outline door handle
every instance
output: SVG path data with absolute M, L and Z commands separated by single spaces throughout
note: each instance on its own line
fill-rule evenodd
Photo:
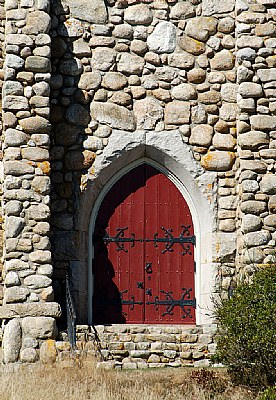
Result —
M 153 263 L 149 262 L 147 264 L 146 262 L 145 270 L 147 274 L 151 274 L 153 272 L 152 269 L 152 264 Z

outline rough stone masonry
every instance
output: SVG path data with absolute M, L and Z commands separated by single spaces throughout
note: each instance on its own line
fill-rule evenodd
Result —
M 213 281 L 211 294 L 218 291 L 223 297 L 228 296 L 240 279 L 250 279 L 256 268 L 275 262 L 276 216 L 276 0 L 195 0 L 185 1 L 163 0 L 0 0 L 1 75 L 2 95 L 3 159 L 1 163 L 4 247 L 2 276 L 0 318 L 2 322 L 4 363 L 46 361 L 51 362 L 68 349 L 64 343 L 54 341 L 58 334 L 57 324 L 64 301 L 64 278 L 69 271 L 71 276 L 79 323 L 87 325 L 87 272 L 88 222 L 91 211 L 87 197 L 96 197 L 107 178 L 103 179 L 105 167 L 114 174 L 126 154 L 131 159 L 148 156 L 151 147 L 176 161 L 181 151 L 187 155 L 186 169 L 194 181 L 194 185 L 210 205 L 212 224 L 212 237 L 210 247 Z M 200 359 L 205 366 L 214 349 L 213 328 L 204 326 L 185 333 L 181 328 L 99 328 L 104 359 L 112 366 L 134 368 L 147 366 L 192 364 Z M 82 339 L 90 333 L 89 328 L 84 326 L 78 332 Z

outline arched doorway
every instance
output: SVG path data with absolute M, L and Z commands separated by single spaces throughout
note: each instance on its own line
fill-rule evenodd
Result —
M 93 293 L 93 324 L 124 323 L 142 323 L 171 324 L 182 323 L 191 324 L 195 323 L 194 252 L 195 240 L 192 217 L 187 203 L 178 189 L 170 179 L 157 169 L 151 165 L 144 163 L 132 169 L 115 182 L 106 194 L 100 205 L 96 218 L 93 238 L 94 244 L 93 277 L 94 284 Z

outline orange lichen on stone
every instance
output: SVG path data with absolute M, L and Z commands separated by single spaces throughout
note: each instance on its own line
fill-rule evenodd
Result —
M 50 339 L 42 343 L 40 350 L 40 359 L 42 363 L 47 364 L 51 364 L 55 363 L 57 355 L 56 344 L 55 340 L 52 340 Z
M 50 162 L 46 161 L 42 162 L 40 162 L 37 164 L 38 168 L 40 168 L 45 175 L 50 175 L 51 169 Z
M 212 171 L 226 171 L 232 168 L 233 165 L 235 160 L 235 153 L 227 151 L 208 151 L 207 154 L 202 157 L 201 162 L 202 167 L 207 170 Z

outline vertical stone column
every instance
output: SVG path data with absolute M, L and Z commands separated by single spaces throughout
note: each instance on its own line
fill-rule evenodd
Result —
M 5 25 L 5 13 L 4 0 L 1 0 L 0 3 L 0 82 L 1 88 L 3 85 L 3 78 L 4 78 L 3 74 L 4 52 Z M 1 206 L 0 211 L 0 267 L 0 306 L 2 305 L 3 295 L 3 286 L 2 284 L 3 278 L 2 274 L 3 270 L 2 260 L 3 254 L 3 217 L 2 219 L 3 211 Z M 2 150 L 0 153 L 0 196 L 2 199 L 3 189 L 3 173 Z M 0 129 L 2 133 L 2 119 L 0 114 Z M 0 335 L 0 342 L 1 340 L 1 333 Z M 2 148 L 2 142 L 1 145 Z
M 52 274 L 53 270 L 51 256 L 49 235 L 50 229 L 49 219 L 50 215 L 50 170 L 49 151 L 51 126 L 49 121 L 50 107 L 49 101 L 50 91 L 50 40 L 49 32 L 51 21 L 49 14 L 50 0 L 7 0 L 5 4 L 6 8 L 6 33 L 3 96 L 4 154 L 4 206 L 5 228 L 4 298 L 3 305 L 0 309 L 0 318 L 4 320 L 3 358 L 5 363 L 14 362 L 18 360 L 32 362 L 39 357 L 40 340 L 56 336 L 55 317 L 59 316 L 60 312 L 58 305 L 53 302 Z
M 255 0 L 257 1 L 240 2 L 237 8 L 236 46 L 238 66 L 237 81 L 239 86 L 238 93 L 238 105 L 240 111 L 238 121 L 238 151 L 240 160 L 239 181 L 239 195 L 240 201 L 238 213 L 240 224 L 238 271 L 241 278 L 247 278 L 260 266 L 275 263 L 276 215 L 276 179 L 275 172 L 276 150 L 276 96 L 275 92 L 276 82 L 276 58 L 275 51 L 276 41 L 274 37 L 276 32 L 276 23 L 275 0 Z

